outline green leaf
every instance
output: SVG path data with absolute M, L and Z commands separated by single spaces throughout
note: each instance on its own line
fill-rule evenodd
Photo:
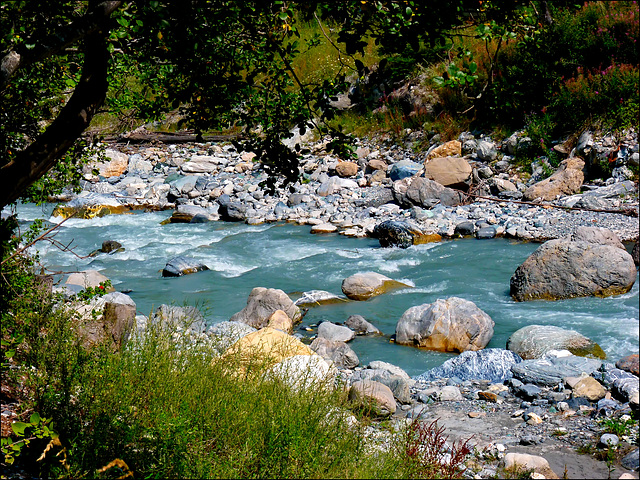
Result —
M 433 82 L 438 86 L 443 86 L 445 82 L 444 78 L 440 76 L 433 78 Z
M 477 70 L 477 64 L 475 62 L 471 62 L 469 65 L 469 70 L 471 74 L 474 74 Z
M 28 424 L 23 422 L 16 422 L 11 425 L 11 427 L 15 434 L 22 436 L 24 435 L 24 430 L 31 425 Z
M 37 425 L 40 423 L 41 419 L 40 415 L 36 412 L 37 413 L 33 413 L 30 417 L 30 423 L 34 424 L 32 425 Z

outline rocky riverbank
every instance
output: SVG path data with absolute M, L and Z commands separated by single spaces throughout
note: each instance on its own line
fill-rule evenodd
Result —
M 376 225 L 386 220 L 406 221 L 431 240 L 465 234 L 487 239 L 500 235 L 522 240 L 541 241 L 570 235 L 578 226 L 598 226 L 611 230 L 624 242 L 636 241 L 638 237 L 638 186 L 629 167 L 639 164 L 637 134 L 632 132 L 621 139 L 584 137 L 552 176 L 542 179 L 554 171 L 544 159 L 534 165 L 534 174 L 530 175 L 514 162 L 513 154 L 527 142 L 527 137 L 513 136 L 501 143 L 463 133 L 458 140 L 441 144 L 435 136 L 427 152 L 419 154 L 401 145 L 361 141 L 354 161 L 342 161 L 326 152 L 324 142 L 309 143 L 310 153 L 305 155 L 300 166 L 303 181 L 270 196 L 260 186 L 267 176 L 250 153 L 238 153 L 231 144 L 205 143 L 199 144 L 143 145 L 112 144 L 106 151 L 108 162 L 86 167 L 82 194 L 78 196 L 67 195 L 60 198 L 69 201 L 56 209 L 55 215 L 66 216 L 73 214 L 89 217 L 138 209 L 175 209 L 171 222 L 241 221 L 250 224 L 284 221 L 310 225 L 313 233 L 336 232 L 350 236 L 372 236 Z M 601 161 L 609 162 L 613 154 L 616 166 L 610 179 L 591 178 Z
M 638 164 L 637 134 L 631 132 L 624 138 L 612 140 L 584 135 L 555 172 L 541 162 L 529 176 L 513 160 L 513 154 L 528 140 L 516 135 L 500 143 L 463 133 L 457 141 L 442 143 L 433 138 L 431 147 L 421 155 L 406 147 L 361 141 L 355 161 L 341 161 L 325 152 L 323 142 L 312 143 L 301 165 L 302 180 L 290 190 L 268 195 L 260 185 L 267 177 L 250 153 L 239 153 L 230 145 L 212 143 L 161 145 L 111 145 L 107 152 L 109 162 L 86 169 L 84 192 L 58 207 L 53 215 L 90 217 L 141 209 L 175 209 L 169 222 L 198 223 L 222 220 L 254 224 L 283 221 L 311 225 L 311 233 L 338 233 L 350 236 L 376 236 L 383 246 L 403 246 L 450 237 L 472 235 L 479 239 L 503 236 L 534 242 L 563 238 L 592 250 L 610 241 L 578 227 L 603 227 L 625 242 L 638 240 L 638 186 L 629 167 Z M 618 474 L 638 470 L 637 424 L 630 419 L 638 410 L 637 354 L 634 367 L 570 354 L 588 346 L 593 357 L 599 349 L 568 331 L 546 335 L 552 340 L 569 339 L 563 344 L 519 350 L 484 349 L 486 340 L 471 348 L 452 361 L 412 379 L 397 366 L 375 361 L 362 368 L 348 343 L 357 334 L 376 334 L 377 329 L 363 319 L 351 318 L 342 326 L 325 322 L 312 328 L 314 342 L 306 346 L 294 329 L 305 303 L 344 301 L 341 297 L 322 298 L 328 292 L 309 292 L 294 305 L 284 292 L 255 288 L 242 312 L 207 330 L 201 321 L 188 331 L 200 340 L 214 341 L 223 359 L 233 349 L 271 346 L 279 352 L 269 372 L 297 385 L 299 372 L 322 379 L 329 376 L 348 391 L 352 402 L 373 406 L 371 422 L 366 431 L 373 449 L 388 445 L 394 432 L 411 419 L 438 420 L 452 440 L 470 440 L 474 454 L 468 459 L 468 478 L 501 477 L 502 467 L 516 463 L 530 467 L 545 477 L 606 478 L 612 465 Z M 152 319 L 135 315 L 135 305 L 127 298 L 110 298 L 107 303 L 123 304 L 129 328 L 142 335 L 150 323 L 197 315 L 165 306 Z M 357 301 L 395 286 L 387 277 L 343 282 L 343 294 Z M 590 179 L 602 159 L 616 164 L 611 178 Z M 477 327 L 477 337 L 492 336 L 493 322 L 489 318 Z M 165 269 L 168 275 L 179 274 L 183 259 L 171 259 Z M 617 437 L 601 437 L 607 426 L 619 432 Z M 422 311 L 437 311 L 436 304 L 420 306 Z M 187 265 L 190 273 L 204 266 Z M 278 300 L 267 308 L 269 295 Z M 612 252 L 622 247 L 617 239 Z M 543 459 L 517 456 L 526 453 Z M 595 455 L 578 455 L 577 450 Z M 609 464 L 603 460 L 609 451 Z M 289 353 L 282 355 L 283 344 Z

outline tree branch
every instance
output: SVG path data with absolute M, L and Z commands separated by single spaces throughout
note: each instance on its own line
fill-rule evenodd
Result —
M 104 1 L 99 3 L 82 17 L 74 22 L 63 27 L 56 35 L 52 35 L 35 45 L 33 49 L 28 49 L 23 45 L 18 46 L 15 50 L 9 51 L 0 61 L 0 92 L 4 89 L 13 75 L 20 69 L 49 57 L 60 53 L 68 47 L 98 30 L 116 9 L 120 7 L 122 1 Z
M 11 161 L 0 168 L 0 208 L 17 200 L 28 187 L 48 172 L 69 149 L 89 125 L 93 117 L 105 100 L 108 86 L 107 73 L 109 56 L 106 41 L 108 32 L 106 25 L 109 17 L 103 15 L 101 24 L 103 28 L 98 28 L 84 37 L 84 64 L 81 78 L 72 96 L 53 123 L 31 144 L 21 152 Z M 120 4 L 120 2 L 102 2 L 94 10 L 106 5 Z

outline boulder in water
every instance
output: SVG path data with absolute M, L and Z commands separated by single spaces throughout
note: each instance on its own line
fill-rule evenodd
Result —
M 541 299 L 551 300 L 585 296 L 597 296 L 604 297 L 628 292 L 635 282 L 637 271 L 631 255 L 624 249 L 614 245 L 609 234 L 598 234 L 593 231 L 594 227 L 587 227 L 577 230 L 573 236 L 556 239 L 545 242 L 518 267 L 510 280 L 511 296 L 518 301 Z
M 321 323 L 318 327 L 318 338 L 324 338 L 331 341 L 349 342 L 355 338 L 355 332 L 348 327 L 334 324 L 334 323 L 325 321 Z
M 403 314 L 396 326 L 396 343 L 416 346 L 439 351 L 454 351 L 479 350 L 485 347 L 493 335 L 494 321 L 472 302 L 458 297 L 451 297 L 447 299 L 439 299 L 433 303 L 412 307 Z
M 302 296 L 294 302 L 297 307 L 312 307 L 316 306 L 347 302 L 348 300 L 326 291 L 318 290 L 313 290 L 309 291 L 303 292 Z
M 202 271 L 209 270 L 207 266 L 196 260 L 182 256 L 177 256 L 168 261 L 162 272 L 162 277 L 177 277 Z
M 344 324 L 354 331 L 358 335 L 381 334 L 380 330 L 373 325 L 360 315 L 351 315 Z
M 435 234 L 425 234 L 417 227 L 405 221 L 401 221 L 387 220 L 375 226 L 371 236 L 378 239 L 382 247 L 394 247 L 407 248 L 411 246 L 426 243 L 442 241 L 441 235 Z
M 269 289 L 262 287 L 256 287 L 251 292 L 248 298 L 246 307 L 232 316 L 230 320 L 243 322 L 255 328 L 262 328 L 267 326 L 269 319 L 274 312 L 278 310 L 284 311 L 294 324 L 300 321 L 302 317 L 300 310 L 286 294 L 284 291 L 277 289 Z
M 507 349 L 517 354 L 525 360 L 539 358 L 543 357 L 546 353 L 552 350 L 569 350 L 573 355 L 594 357 L 603 359 L 607 356 L 599 345 L 576 331 L 553 326 L 541 325 L 529 325 L 518 330 L 511 335 L 508 340 L 506 345 Z
M 349 299 L 361 301 L 387 292 L 394 289 L 408 287 L 410 286 L 374 272 L 367 272 L 355 274 L 345 279 L 342 283 L 342 291 Z

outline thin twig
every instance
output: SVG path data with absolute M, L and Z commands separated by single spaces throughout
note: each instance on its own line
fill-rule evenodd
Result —
M 38 241 L 59 227 L 70 218 L 73 218 L 71 216 L 64 219 L 58 224 L 55 225 L 33 240 L 21 248 L 5 259 L 0 262 L 0 265 L 2 265 L 9 260 L 18 255 L 30 247 Z

